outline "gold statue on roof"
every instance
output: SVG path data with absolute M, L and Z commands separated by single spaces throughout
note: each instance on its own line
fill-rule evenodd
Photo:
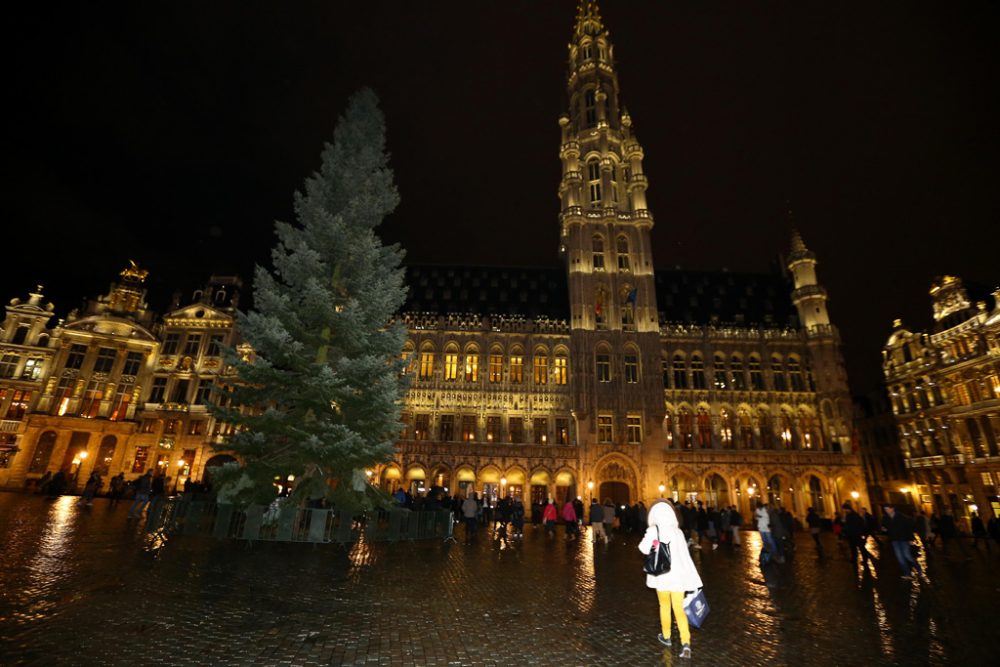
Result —
M 149 272 L 139 268 L 135 261 L 130 259 L 129 262 L 129 266 L 124 269 L 120 272 L 120 276 L 127 281 L 142 283 L 147 277 Z

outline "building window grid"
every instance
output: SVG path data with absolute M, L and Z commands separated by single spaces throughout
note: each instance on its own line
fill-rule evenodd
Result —
M 639 366 L 638 355 L 634 353 L 626 353 L 624 356 L 624 366 L 623 364 L 624 378 L 625 382 L 629 384 L 635 384 L 639 382 Z
M 457 352 L 446 352 L 444 360 L 444 381 L 456 381 L 458 377 L 459 360 L 459 356 Z
M 598 442 L 602 444 L 609 444 L 613 442 L 613 417 L 609 415 L 598 415 Z
M 611 367 L 610 354 L 606 352 L 599 352 L 596 356 L 596 373 L 598 382 L 607 383 L 611 381 Z
M 434 361 L 434 352 L 421 352 L 420 357 L 419 379 L 424 380 L 431 379 L 433 375 Z
M 543 417 L 536 417 L 533 421 L 533 435 L 534 443 L 543 445 L 548 443 L 548 419 Z
M 479 359 L 478 354 L 469 352 L 465 358 L 464 378 L 466 382 L 478 382 L 478 366 Z
M 5 354 L 0 359 L 0 377 L 5 378 L 13 378 L 16 374 L 20 359 L 19 355 Z
M 642 428 L 641 417 L 637 416 L 627 416 L 627 440 L 629 444 L 641 444 L 642 440 Z
M 568 359 L 564 356 L 556 356 L 554 359 L 554 367 L 553 372 L 555 385 L 566 385 L 568 382 Z
M 535 353 L 533 360 L 533 366 L 534 384 L 539 385 L 546 385 L 548 380 L 548 357 L 543 353 Z
M 510 357 L 510 382 L 517 384 L 523 382 L 523 355 L 519 353 L 513 353 Z
M 494 384 L 502 382 L 502 376 L 503 358 L 502 354 L 494 353 L 489 356 L 489 382 Z

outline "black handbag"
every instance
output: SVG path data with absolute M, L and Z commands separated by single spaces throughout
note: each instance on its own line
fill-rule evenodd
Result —
M 670 571 L 671 563 L 669 548 L 669 544 L 659 540 L 659 533 L 657 527 L 657 545 L 651 549 L 649 553 L 645 555 L 644 572 L 650 575 L 661 575 Z

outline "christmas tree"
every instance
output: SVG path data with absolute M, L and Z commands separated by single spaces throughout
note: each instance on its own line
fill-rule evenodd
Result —
M 253 289 L 255 308 L 238 316 L 239 330 L 253 352 L 229 355 L 236 374 L 221 393 L 227 405 L 213 408 L 218 418 L 238 428 L 220 449 L 236 453 L 242 464 L 222 470 L 216 481 L 237 503 L 269 502 L 275 498 L 275 478 L 295 477 L 292 503 L 326 496 L 339 505 L 370 505 L 376 495 L 366 483 L 364 468 L 390 459 L 400 428 L 399 417 L 403 386 L 402 348 L 406 335 L 405 327 L 393 319 L 406 298 L 401 248 L 383 245 L 374 230 L 399 202 L 385 147 L 384 120 L 374 93 L 366 89 L 353 95 L 335 129 L 333 142 L 325 145 L 320 170 L 309 177 L 293 201 L 297 224 L 276 223 L 277 246 L 272 250 L 273 272 L 256 266 Z

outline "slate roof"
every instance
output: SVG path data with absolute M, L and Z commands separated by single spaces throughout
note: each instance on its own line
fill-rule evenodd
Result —
M 568 288 L 564 269 L 449 266 L 408 266 L 406 279 L 409 290 L 402 312 L 445 314 L 458 313 L 512 315 L 569 320 Z M 657 272 L 655 277 L 660 321 L 700 325 L 715 324 L 756 325 L 770 327 L 799 327 L 797 312 L 791 301 L 792 283 L 780 273 L 762 274 L 668 270 Z

